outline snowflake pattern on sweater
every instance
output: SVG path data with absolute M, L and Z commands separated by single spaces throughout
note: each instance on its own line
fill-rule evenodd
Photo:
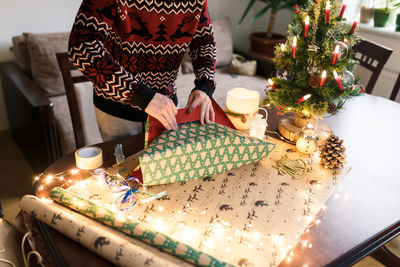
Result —
M 96 107 L 112 115 L 131 120 L 141 121 L 145 119 L 146 115 L 143 111 L 156 93 L 164 94 L 176 100 L 176 88 L 174 83 L 177 77 L 180 64 L 187 48 L 192 59 L 195 77 L 195 88 L 203 91 L 211 97 L 215 87 L 214 77 L 215 71 L 215 59 L 216 51 L 212 25 L 208 13 L 207 0 L 83 0 L 72 29 L 69 42 L 69 59 L 94 85 L 94 103 Z

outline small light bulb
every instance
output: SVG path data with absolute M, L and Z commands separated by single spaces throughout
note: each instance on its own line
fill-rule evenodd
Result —
M 53 176 L 49 175 L 48 177 L 47 175 L 46 182 L 47 184 L 51 183 L 53 179 Z
M 123 217 L 122 213 L 118 213 L 117 218 L 115 218 L 119 221 L 123 221 L 124 219 L 124 215 Z
M 215 228 L 214 234 L 215 232 L 215 236 L 220 237 L 221 237 L 225 234 L 224 233 L 223 229 L 219 228 L 217 228 L 216 230 Z
M 258 231 L 257 230 L 254 234 L 254 238 L 256 242 L 257 241 L 260 239 L 260 235 Z

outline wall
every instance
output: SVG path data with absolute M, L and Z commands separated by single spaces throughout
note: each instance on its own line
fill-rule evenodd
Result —
M 81 1 L 82 0 L 1 0 L 0 9 L 0 62 L 12 60 L 13 56 L 9 49 L 11 45 L 11 40 L 12 36 L 21 34 L 23 32 L 32 32 L 36 33 L 47 32 L 68 31 L 71 29 L 73 21 Z M 0 90 L 0 131 L 9 128 L 5 106 L 2 87 Z

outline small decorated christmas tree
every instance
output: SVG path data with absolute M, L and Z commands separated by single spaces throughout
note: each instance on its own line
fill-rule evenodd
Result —
M 343 15 L 346 8 L 346 4 L 341 5 L 341 1 L 317 0 L 310 0 L 306 6 L 296 7 L 293 21 L 289 26 L 287 43 L 275 47 L 275 56 L 273 60 L 277 70 L 276 77 L 268 80 L 267 96 L 265 102 L 274 105 L 281 113 L 292 111 L 306 118 L 317 118 L 326 113 L 336 113 L 343 105 L 347 99 L 361 94 L 363 90 L 361 86 L 356 83 L 353 72 L 358 62 L 352 59 L 354 53 L 351 48 L 361 40 L 355 33 L 357 21 L 349 25 Z

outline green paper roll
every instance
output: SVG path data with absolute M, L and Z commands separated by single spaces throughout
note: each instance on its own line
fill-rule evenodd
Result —
M 59 187 L 56 187 L 50 191 L 50 196 L 54 201 L 111 227 L 158 248 L 174 255 L 184 260 L 199 266 L 213 266 L 217 267 L 221 266 L 233 266 L 203 252 L 193 248 L 179 241 L 177 241 L 164 234 L 157 231 L 147 229 L 138 222 L 134 222 L 124 217 L 120 218 L 119 214 L 106 208 L 99 206 L 88 200 L 82 198 Z

